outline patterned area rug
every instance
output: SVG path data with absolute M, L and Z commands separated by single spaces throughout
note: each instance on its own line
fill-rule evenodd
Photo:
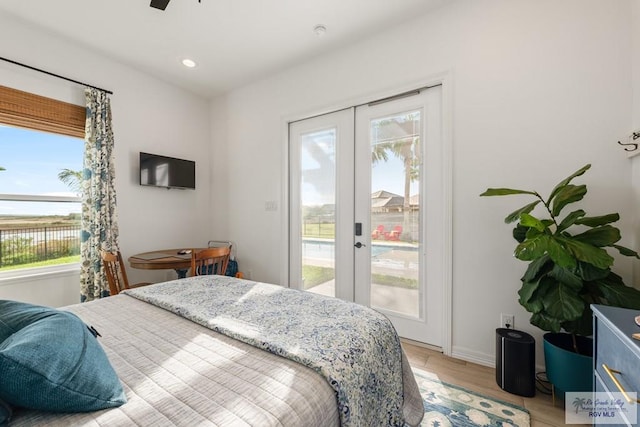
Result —
M 421 427 L 443 427 L 454 426 L 458 427 L 477 426 L 489 426 L 504 427 L 513 426 L 526 427 L 530 426 L 530 415 L 526 409 L 506 402 L 496 400 L 465 389 L 460 387 L 442 382 L 435 375 L 414 368 L 413 370 L 424 402 L 425 412 Z

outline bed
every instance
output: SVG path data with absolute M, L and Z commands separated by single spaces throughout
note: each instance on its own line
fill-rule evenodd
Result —
M 423 404 L 414 377 L 391 324 L 383 315 L 362 306 L 327 297 L 267 284 L 221 276 L 200 276 L 161 283 L 128 291 L 102 300 L 62 308 L 75 315 L 99 334 L 98 340 L 122 385 L 127 402 L 120 406 L 91 412 L 59 413 L 14 408 L 9 426 L 114 426 L 137 425 L 170 426 L 389 426 L 418 425 L 423 416 Z

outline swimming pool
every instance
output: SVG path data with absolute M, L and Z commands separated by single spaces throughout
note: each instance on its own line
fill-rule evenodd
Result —
M 312 258 L 333 260 L 335 257 L 335 243 L 332 241 L 322 240 L 304 239 L 302 243 L 302 254 L 303 258 Z M 417 251 L 417 247 L 410 246 L 388 245 L 376 243 L 372 243 L 371 249 L 372 257 L 379 256 L 391 251 L 391 250 L 410 251 Z

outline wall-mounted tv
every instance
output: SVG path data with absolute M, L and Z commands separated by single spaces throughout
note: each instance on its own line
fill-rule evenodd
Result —
M 140 152 L 139 162 L 140 180 L 140 185 L 161 187 L 168 188 L 195 189 L 195 162 L 193 161 Z

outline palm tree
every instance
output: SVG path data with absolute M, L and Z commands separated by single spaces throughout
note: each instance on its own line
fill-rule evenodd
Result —
M 412 113 L 391 119 L 387 119 L 378 121 L 374 123 L 375 128 L 376 142 L 372 148 L 372 164 L 374 165 L 381 161 L 388 161 L 388 153 L 391 152 L 398 158 L 402 159 L 405 173 L 404 182 L 403 221 L 403 233 L 410 229 L 410 212 L 411 182 L 416 181 L 419 177 L 419 167 L 421 160 L 419 144 L 420 140 L 419 135 L 415 128 L 419 125 L 420 117 L 418 113 Z M 389 129 L 385 133 L 385 128 Z
M 384 142 L 386 143 L 376 143 L 372 148 L 372 164 L 374 165 L 381 161 L 388 161 L 388 152 L 391 148 L 391 144 Z
M 57 177 L 64 183 L 73 191 L 78 195 L 82 194 L 82 180 L 83 176 L 82 171 L 76 171 L 69 169 L 65 168 L 60 171 Z

